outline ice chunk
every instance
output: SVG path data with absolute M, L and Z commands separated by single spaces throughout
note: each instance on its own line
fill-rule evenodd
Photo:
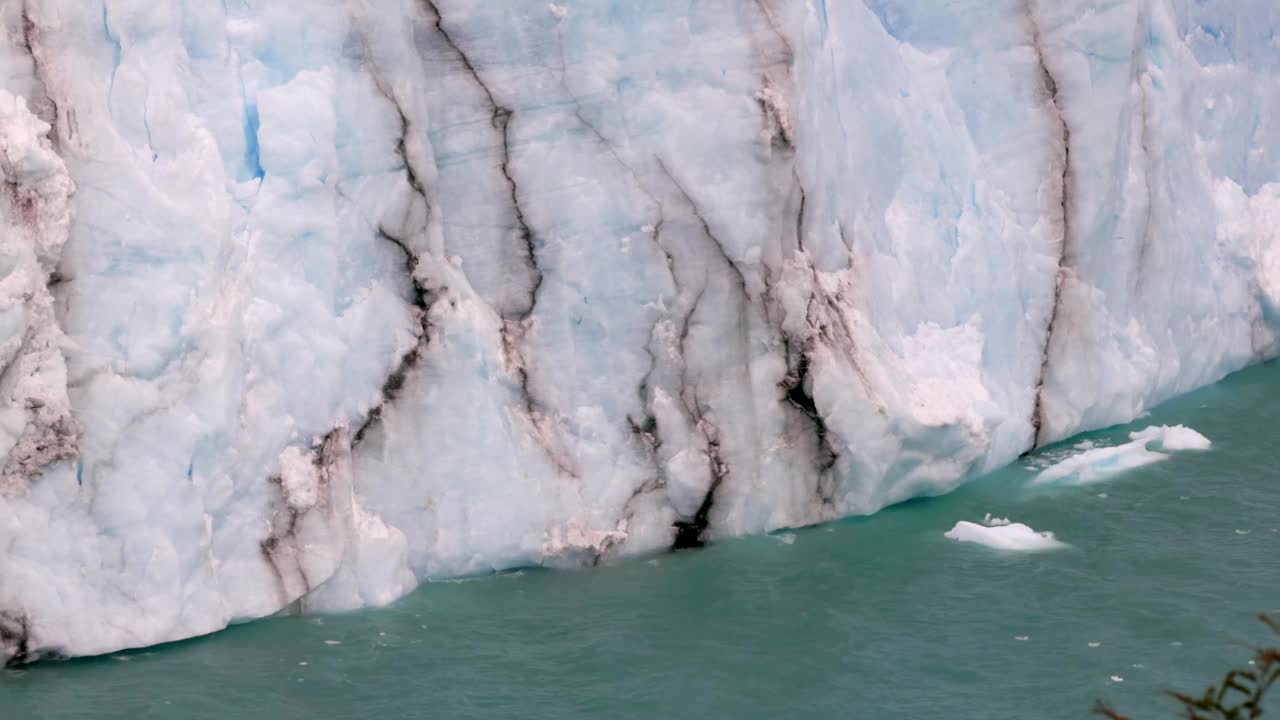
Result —
M 1143 430 L 1130 433 L 1130 442 L 1118 446 L 1092 448 L 1066 458 L 1044 470 L 1032 481 L 1033 485 L 1064 481 L 1074 484 L 1085 484 L 1099 481 L 1123 472 L 1162 461 L 1169 457 L 1167 453 L 1157 451 L 1205 450 L 1210 448 L 1211 442 L 1195 430 L 1180 425 L 1176 426 L 1151 426 Z
M 1069 480 L 1076 485 L 1099 481 L 1120 473 L 1164 460 L 1168 455 L 1147 449 L 1143 442 L 1131 442 L 1120 446 L 1091 449 L 1069 457 L 1043 471 L 1032 480 L 1032 484 L 1043 484 L 1060 481 Z
M 1193 450 L 1207 450 L 1211 448 L 1211 441 L 1195 430 L 1181 425 L 1175 426 L 1153 426 L 1130 434 L 1131 440 L 1145 443 L 1149 446 L 1168 451 Z
M 938 494 L 1050 441 L 1138 416 L 1154 404 L 1280 352 L 1280 160 L 1280 84 L 1272 39 L 1279 28 L 1270 0 L 1200 3 L 1165 0 L 951 3 L 771 2 L 626 3 L 585 0 L 355 0 L 333 3 L 43 0 L 0 5 L 0 452 L 0 657 L 95 653 L 196 635 L 293 606 L 320 611 L 387 603 L 427 580 L 533 565 L 577 564 L 868 513 L 913 496 Z M 1071 452 L 1090 451 L 1049 474 L 1098 476 L 1207 442 L 1168 428 L 1125 448 L 1065 447 L 1031 459 L 1043 471 Z
M 1023 523 L 1012 523 L 995 526 L 986 526 L 961 520 L 950 530 L 944 533 L 944 537 L 961 542 L 974 543 L 1001 550 L 1020 551 L 1038 551 L 1062 548 L 1067 545 L 1060 541 L 1050 532 L 1038 532 Z

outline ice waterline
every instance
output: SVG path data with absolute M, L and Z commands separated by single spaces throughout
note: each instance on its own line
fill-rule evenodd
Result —
M 1266 151 L 1280 143 L 1279 11 L 1267 0 L 1131 0 L 1110 4 L 1016 0 L 928 9 L 897 0 L 816 4 L 807 0 L 675 2 L 352 0 L 302 10 L 288 2 L 0 0 L 0 220 L 0 449 L 0 654 L 6 662 L 98 653 L 212 632 L 238 619 L 389 603 L 425 580 L 524 565 L 574 565 L 865 513 L 917 495 L 942 493 L 1033 448 L 1088 429 L 1131 420 L 1155 404 L 1276 354 L 1280 299 L 1280 159 Z

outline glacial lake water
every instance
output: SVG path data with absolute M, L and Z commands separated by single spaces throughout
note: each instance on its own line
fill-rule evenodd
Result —
M 0 673 L 0 719 L 116 719 L 555 718 L 734 718 L 1087 718 L 1093 701 L 1106 698 L 1136 719 L 1175 717 L 1178 708 L 1161 693 L 1165 688 L 1200 688 L 1248 658 L 1248 644 L 1271 640 L 1252 614 L 1280 609 L 1280 366 L 1271 363 L 1168 403 L 1132 425 L 1093 432 L 1046 452 L 1059 455 L 1081 440 L 1116 444 L 1147 425 L 1186 424 L 1213 440 L 1210 452 L 1186 452 L 1090 486 L 1029 487 L 1034 456 L 943 497 L 914 501 L 868 517 L 581 571 L 529 570 L 470 580 L 429 584 L 392 607 L 327 617 L 283 617 L 242 625 L 206 638 L 92 659 L 44 663 Z M 987 512 L 1054 532 L 1068 549 L 1014 555 L 948 540 L 942 534 L 960 520 L 979 521 Z

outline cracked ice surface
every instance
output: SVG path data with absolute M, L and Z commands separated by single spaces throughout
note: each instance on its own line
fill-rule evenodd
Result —
M 1155 403 L 1276 353 L 1280 311 L 1280 159 L 1267 152 L 1280 140 L 1280 12 L 1266 0 L 984 1 L 929 7 L 900 0 L 706 0 L 702 2 L 379 0 L 298 3 L 183 0 L 0 0 L 0 145 L 5 186 L 0 267 L 0 448 L 0 654 L 9 660 L 111 651 L 214 631 L 239 618 L 387 603 L 425 580 L 530 564 L 571 565 L 829 519 L 948 489 L 1041 443 L 1136 416 Z

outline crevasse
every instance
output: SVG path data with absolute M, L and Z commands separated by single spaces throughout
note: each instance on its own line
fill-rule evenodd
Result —
M 6 662 L 105 652 L 213 632 L 231 622 L 275 613 L 384 605 L 426 580 L 531 564 L 575 565 L 866 512 L 916 495 L 941 493 L 1036 446 L 1133 417 L 1155 403 L 1277 354 L 1280 296 L 1280 12 L 1270 0 L 978 0 L 934 6 L 900 0 L 533 1 L 0 0 L 0 174 L 0 450 L 0 654 Z

